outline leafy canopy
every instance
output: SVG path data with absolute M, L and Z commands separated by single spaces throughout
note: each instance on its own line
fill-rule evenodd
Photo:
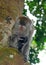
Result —
M 36 33 L 34 37 L 33 38 L 32 45 L 34 46 L 30 48 L 30 54 L 29 55 L 30 59 L 29 60 L 30 62 L 35 64 L 39 62 L 40 61 L 38 57 L 39 51 L 39 50 L 43 50 L 44 49 L 44 45 L 46 41 L 46 0 L 26 0 L 25 2 L 29 8 L 30 13 L 35 16 L 37 17 L 37 22 L 35 27 L 36 31 Z M 26 14 L 27 10 L 27 9 L 24 9 L 23 14 L 26 15 L 28 14 Z M 34 47 L 35 45 L 35 49 Z

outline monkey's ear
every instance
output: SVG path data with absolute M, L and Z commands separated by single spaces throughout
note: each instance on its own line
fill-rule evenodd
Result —
M 30 24 L 34 25 L 35 21 L 32 19 L 30 23 Z
M 35 28 L 32 24 L 32 28 L 30 25 L 30 34 L 32 35 L 34 32 Z

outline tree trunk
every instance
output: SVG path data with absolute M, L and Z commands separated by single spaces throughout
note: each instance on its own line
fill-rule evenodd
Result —
M 0 45 L 4 45 L 3 46 L 8 44 L 6 44 L 7 42 L 8 37 L 11 33 L 11 31 L 16 19 L 16 17 L 20 16 L 20 14 L 21 16 L 23 11 L 24 5 L 24 0 L 0 0 Z
M 6 47 L 7 45 L 7 40 L 9 36 L 10 34 L 11 36 L 11 31 L 16 19 L 16 17 L 20 16 L 20 14 L 21 16 L 23 11 L 24 5 L 24 0 L 0 0 L 0 65 L 29 65 L 27 61 L 27 63 L 24 63 L 24 61 L 23 57 L 17 50 L 12 48 Z

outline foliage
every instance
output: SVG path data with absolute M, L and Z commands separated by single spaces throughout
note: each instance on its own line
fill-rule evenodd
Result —
M 37 22 L 35 28 L 36 28 L 36 33 L 33 39 L 34 42 L 32 43 L 32 45 L 36 45 L 36 47 L 34 48 L 32 47 L 30 48 L 30 54 L 29 57 L 30 57 L 30 61 L 31 63 L 34 63 L 34 64 L 39 62 L 38 54 L 39 50 L 43 50 L 44 49 L 44 44 L 46 42 L 46 0 L 26 0 L 26 2 L 25 3 L 28 5 L 30 13 L 37 17 Z M 24 12 L 23 13 L 24 15 L 26 15 L 27 10 L 24 9 Z M 37 49 L 36 48 L 37 48 Z M 36 50 L 35 50 L 36 49 Z

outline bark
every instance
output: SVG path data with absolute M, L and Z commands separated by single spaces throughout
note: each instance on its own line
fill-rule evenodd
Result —
M 22 54 L 19 53 L 17 49 L 13 48 L 7 47 L 4 48 L 3 46 L 1 49 L 0 47 L 0 65 L 30 65 L 28 62 L 24 63 L 24 60 Z
M 0 45 L 4 45 L 3 46 L 8 44 L 6 44 L 7 42 L 8 37 L 11 33 L 11 31 L 16 19 L 16 17 L 17 17 L 21 15 L 22 15 L 23 10 L 24 6 L 24 0 L 0 0 Z M 9 17 L 11 18 L 10 22 L 9 19 L 7 22 L 6 18 Z

